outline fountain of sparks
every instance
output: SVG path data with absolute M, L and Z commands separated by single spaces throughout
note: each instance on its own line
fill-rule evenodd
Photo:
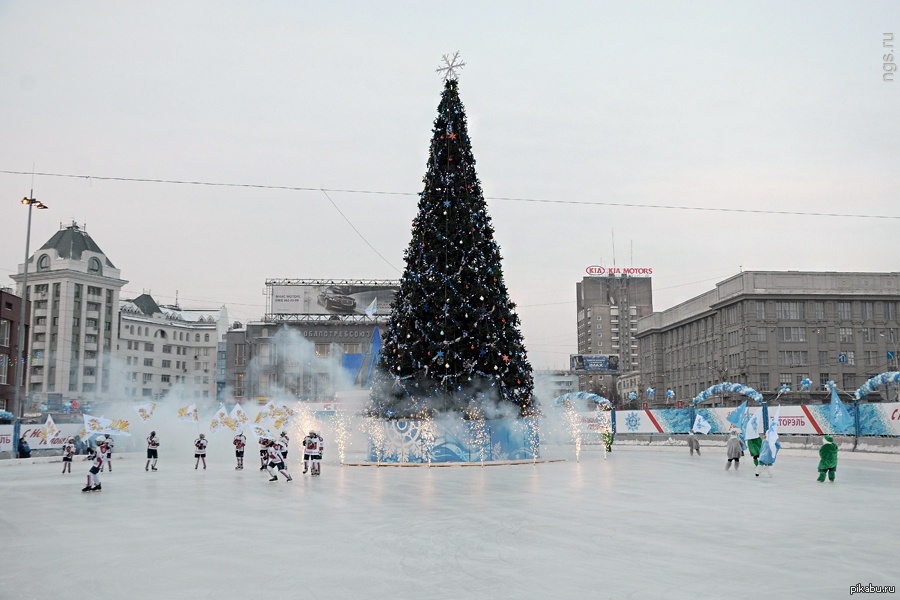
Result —
M 570 401 L 564 405 L 564 417 L 568 431 L 572 438 L 575 448 L 575 452 L 576 462 L 580 462 L 580 456 L 582 443 L 581 418 L 575 409 L 574 404 Z
M 345 411 L 337 410 L 334 414 L 332 420 L 332 432 L 337 446 L 340 464 L 344 465 L 346 452 L 349 445 L 350 427 L 350 417 Z

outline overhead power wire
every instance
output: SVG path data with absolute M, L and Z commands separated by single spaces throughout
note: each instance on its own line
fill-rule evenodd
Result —
M 852 218 L 900 220 L 900 215 L 820 212 L 821 211 L 795 211 L 741 208 L 714 207 L 637 203 L 569 200 L 558 200 L 534 198 L 486 196 L 485 200 L 571 205 L 672 210 L 790 216 Z M 99 176 L 51 173 L 44 172 L 34 173 L 24 171 L 0 170 L 0 174 L 29 175 L 90 180 L 205 186 L 296 191 L 322 192 L 404 196 L 419 196 L 417 192 L 404 192 L 377 190 L 366 190 L 273 185 L 160 179 Z

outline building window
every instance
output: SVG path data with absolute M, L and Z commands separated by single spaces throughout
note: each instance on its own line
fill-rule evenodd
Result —
M 766 391 L 770 389 L 769 380 L 769 373 L 759 373 L 760 383 L 760 391 Z
M 892 320 L 897 320 L 897 302 L 890 301 L 886 301 L 884 304 L 884 312 L 885 320 L 891 321 Z
M 765 320 L 765 301 L 756 301 L 756 318 L 759 320 Z
M 161 382 L 164 383 L 170 383 L 170 375 L 168 374 L 164 374 L 162 375 L 161 376 Z
M 204 340 L 205 342 L 209 342 L 210 341 L 210 337 L 208 333 L 204 334 Z
M 824 301 L 814 301 L 815 318 L 818 320 L 825 320 L 825 305 Z
M 330 344 L 324 343 L 326 344 L 315 344 L 315 352 L 316 356 L 322 357 L 326 357 L 330 356 Z
M 236 344 L 235 347 L 235 365 L 240 366 L 245 365 L 247 360 L 246 356 L 247 354 L 247 344 Z
M 861 304 L 861 316 L 863 320 L 874 320 L 874 302 L 870 301 L 862 301 Z
M 777 327 L 778 335 L 778 339 L 783 342 L 802 342 L 806 341 L 806 327 Z
M 200 335 L 201 334 L 197 333 L 195 335 L 195 342 L 199 342 L 200 340 Z
M 5 319 L 0 319 L 0 346 L 9 346 L 10 330 L 10 321 Z
M 848 373 L 843 375 L 843 389 L 848 391 L 856 388 L 856 375 L 854 374 Z
M 757 341 L 760 342 L 767 342 L 767 328 L 765 327 L 760 327 L 758 328 L 757 329 Z
M 240 397 L 245 397 L 245 389 L 244 385 L 245 375 L 244 373 L 237 373 L 235 377 L 235 396 Z
M 4 354 L 0 354 L 0 385 L 4 385 L 7 384 L 8 373 L 9 369 L 8 366 L 13 364 L 10 360 L 8 355 Z
M 838 320 L 851 320 L 851 302 L 837 302 Z
M 153 358 L 144 358 L 143 365 L 149 367 L 153 367 Z
M 808 364 L 808 351 L 778 351 L 778 366 L 804 366 Z
M 776 315 L 776 319 L 781 320 L 799 320 L 805 318 L 804 303 L 800 302 L 775 302 Z
M 734 325 L 739 323 L 740 319 L 740 311 L 739 313 L 740 305 L 735 304 L 725 309 L 725 315 L 726 325 Z
M 853 342 L 853 329 L 850 327 L 840 327 L 839 331 L 840 342 Z
M 152 389 L 148 388 L 142 388 L 142 396 L 145 397 L 152 397 Z
M 152 343 L 145 342 L 144 345 L 144 350 L 147 352 L 153 352 L 154 350 L 154 344 Z
M 792 373 L 780 373 L 779 378 L 779 385 L 786 385 L 790 386 L 792 383 Z
M 144 373 L 143 376 L 143 382 L 144 384 L 152 382 L 153 378 L 153 374 L 149 373 Z
M 162 368 L 171 368 L 171 360 L 162 360 L 162 365 L 161 363 Z
M 171 354 L 172 346 L 170 345 L 163 345 L 162 348 L 162 353 Z
M 864 353 L 865 365 L 871 367 L 876 365 L 877 357 L 877 351 L 865 351 Z
M 823 343 L 827 342 L 827 331 L 825 327 L 815 328 L 816 338 L 817 342 Z
M 853 351 L 845 351 L 847 352 L 843 352 L 845 360 L 844 362 L 848 365 L 855 365 L 855 352 Z
M 823 390 L 826 389 L 826 385 L 829 380 L 830 382 L 830 377 L 829 373 L 825 372 L 821 372 L 819 376 L 819 385 Z
M 94 274 L 102 274 L 102 267 L 100 261 L 96 257 L 89 259 L 88 268 L 88 272 Z
M 769 357 L 768 355 L 768 351 L 759 351 L 758 353 L 759 365 L 762 366 L 768 366 L 769 362 L 768 361 Z
M 875 332 L 875 328 L 870 327 L 866 327 L 861 330 L 863 337 L 863 343 L 874 343 L 876 335 Z
M 728 332 L 727 336 L 728 346 L 738 346 L 740 342 L 739 338 L 740 338 L 740 331 L 732 331 Z
M 826 351 L 818 351 L 818 362 L 819 366 L 826 366 L 828 363 L 828 352 Z

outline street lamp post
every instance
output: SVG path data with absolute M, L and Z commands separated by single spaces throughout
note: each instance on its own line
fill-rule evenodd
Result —
M 27 291 L 31 224 L 32 208 L 47 209 L 48 207 L 41 202 L 33 198 L 33 188 L 29 197 L 23 198 L 20 203 L 28 206 L 28 214 L 22 294 L 20 305 L 20 315 L 18 325 L 16 357 L 16 370 L 14 390 L 14 401 L 13 412 L 16 419 L 21 419 L 24 413 L 24 403 L 22 399 L 21 388 L 24 384 L 23 378 L 24 366 L 23 350 L 25 333 L 26 305 L 28 295 Z

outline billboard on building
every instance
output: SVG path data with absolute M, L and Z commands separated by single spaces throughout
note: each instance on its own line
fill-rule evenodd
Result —
M 619 355 L 601 354 L 576 354 L 570 356 L 570 370 L 578 372 L 597 373 L 606 373 L 617 374 L 620 372 L 619 367 Z
M 338 280 L 328 281 L 306 281 L 299 280 L 282 282 L 267 281 L 269 304 L 269 315 L 335 315 L 339 316 L 362 315 L 372 317 L 389 315 L 390 306 L 399 289 L 399 283 L 391 281 L 371 281 L 367 282 Z

